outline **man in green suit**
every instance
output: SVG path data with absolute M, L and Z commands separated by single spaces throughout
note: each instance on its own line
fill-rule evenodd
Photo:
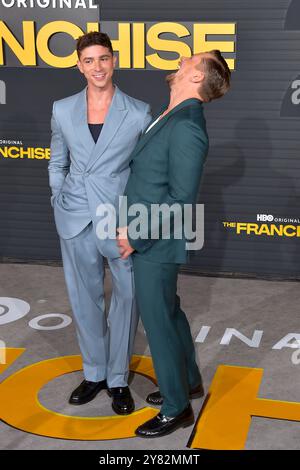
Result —
M 188 399 L 203 394 L 200 374 L 195 358 L 194 343 L 186 316 L 180 307 L 180 300 L 176 293 L 178 272 L 181 263 L 185 263 L 187 259 L 185 236 L 177 228 L 186 222 L 181 209 L 196 202 L 202 170 L 208 151 L 208 139 L 203 111 L 203 102 L 208 102 L 224 95 L 230 87 L 230 71 L 226 62 L 218 50 L 195 55 L 190 58 L 180 58 L 179 70 L 167 77 L 170 87 L 170 101 L 168 107 L 155 118 L 141 138 L 131 156 L 131 173 L 125 191 L 130 217 L 136 208 L 140 215 L 138 225 L 133 218 L 127 218 L 127 227 L 120 222 L 118 244 L 122 257 L 126 258 L 132 253 L 136 291 L 136 298 L 149 343 L 160 391 L 150 394 L 147 398 L 148 403 L 163 404 L 160 413 L 137 429 L 136 434 L 142 437 L 158 437 L 173 432 L 176 428 L 190 426 L 194 421 L 193 412 Z M 166 237 L 165 227 L 170 224 L 170 236 Z M 162 211 L 157 218 L 157 207 L 163 204 Z

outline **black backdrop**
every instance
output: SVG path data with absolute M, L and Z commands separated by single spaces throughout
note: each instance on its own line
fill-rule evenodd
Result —
M 210 150 L 198 201 L 205 204 L 205 246 L 201 251 L 193 253 L 186 268 L 194 272 L 213 274 L 219 273 L 261 277 L 298 278 L 300 273 L 299 237 L 295 235 L 300 224 L 299 198 L 300 154 L 300 93 L 296 93 L 300 85 L 300 0 L 188 0 L 184 2 L 177 0 L 110 0 L 101 2 L 100 21 L 185 22 L 233 22 L 237 23 L 236 48 L 236 69 L 233 73 L 232 91 L 222 100 L 206 105 L 206 114 L 210 139 Z M 0 260 L 60 261 L 59 243 L 54 225 L 50 199 L 46 159 L 11 158 L 0 155 Z M 16 61 L 13 67 L 5 65 L 0 68 L 0 80 L 6 85 L 6 96 L 2 95 L 0 107 L 0 150 L 13 145 L 27 147 L 49 147 L 51 106 L 53 101 L 77 92 L 85 85 L 77 69 L 61 69 L 42 66 L 26 68 Z M 151 103 L 154 113 L 168 94 L 164 82 L 165 70 L 116 70 L 115 81 L 124 92 Z M 256 224 L 257 231 L 264 225 L 262 234 L 236 233 L 236 226 L 225 225 L 244 222 Z M 15 25 L 29 18 L 31 11 L 14 8 L 13 12 Z M 287 231 L 283 236 L 269 234 L 273 224 Z M 1 18 L 9 25 L 8 11 L 0 3 Z M 267 221 L 257 220 L 257 214 L 270 216 Z M 18 144 L 4 143 L 10 139 L 23 142 Z M 74 13 L 64 10 L 64 18 Z M 7 57 L 12 56 L 11 52 L 6 48 Z

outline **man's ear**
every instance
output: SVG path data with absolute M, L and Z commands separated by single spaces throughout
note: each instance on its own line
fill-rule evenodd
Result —
M 199 83 L 203 81 L 205 77 L 205 76 L 204 72 L 203 72 L 199 70 L 200 71 L 196 70 L 191 79 L 192 82 L 195 83 Z
M 83 73 L 83 72 L 80 61 L 78 59 L 77 64 L 77 66 L 81 73 Z
M 115 69 L 116 66 L 117 58 L 114 54 L 113 59 L 113 66 Z

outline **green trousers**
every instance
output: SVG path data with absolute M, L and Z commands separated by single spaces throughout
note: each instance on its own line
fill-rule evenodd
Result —
M 161 411 L 164 415 L 172 417 L 181 413 L 187 406 L 189 402 L 189 390 L 195 387 L 201 383 L 201 376 L 195 358 L 194 344 L 188 322 L 184 313 L 180 307 L 180 298 L 176 295 L 179 264 L 149 262 L 141 255 L 132 255 L 133 263 L 137 303 L 148 340 L 160 391 L 164 401 Z

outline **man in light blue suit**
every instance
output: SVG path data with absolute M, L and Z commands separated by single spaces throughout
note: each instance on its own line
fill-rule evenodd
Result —
M 96 234 L 96 228 L 100 218 L 97 214 L 97 209 L 100 205 L 109 204 L 118 209 L 119 198 L 123 193 L 128 179 L 130 156 L 140 136 L 151 120 L 149 105 L 126 95 L 113 84 L 112 78 L 116 60 L 109 37 L 105 33 L 90 32 L 77 39 L 78 67 L 87 79 L 87 87 L 79 93 L 54 103 L 51 125 L 52 131 L 49 177 L 52 193 L 51 202 L 54 209 L 55 222 L 60 239 L 66 284 L 76 324 L 77 334 L 83 360 L 84 380 L 72 393 L 69 402 L 78 405 L 89 402 L 104 388 L 112 398 L 112 407 L 117 414 L 128 414 L 134 410 L 134 403 L 127 384 L 129 363 L 138 319 L 135 308 L 133 275 L 131 260 L 121 260 L 115 239 L 99 239 Z M 109 313 L 106 320 L 104 297 L 104 257 L 107 258 L 111 273 L 113 287 Z

